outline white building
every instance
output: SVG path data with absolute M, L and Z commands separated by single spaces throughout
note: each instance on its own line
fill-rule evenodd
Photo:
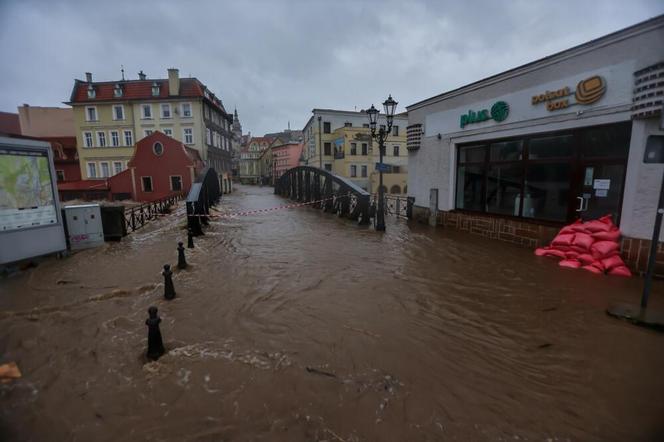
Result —
M 646 142 L 660 142 L 664 132 L 660 122 L 664 92 L 664 15 L 567 50 L 408 106 L 409 196 L 415 198 L 415 215 L 427 217 L 434 212 L 436 222 L 481 234 L 488 237 L 533 246 L 547 243 L 561 226 L 579 217 L 586 219 L 611 213 L 624 234 L 623 256 L 636 270 L 644 270 L 647 253 L 638 252 L 647 248 L 652 232 L 664 165 L 643 163 Z

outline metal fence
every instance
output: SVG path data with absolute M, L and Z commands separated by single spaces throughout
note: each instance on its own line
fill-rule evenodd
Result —
M 388 215 L 396 216 L 397 218 L 410 219 L 412 216 L 412 209 L 414 201 L 414 197 L 409 197 L 386 194 L 384 203 L 385 213 Z M 373 193 L 372 198 L 372 205 L 377 201 L 377 196 Z
M 144 226 L 150 221 L 161 215 L 168 213 L 169 209 L 180 200 L 184 198 L 185 194 L 183 193 L 176 193 L 164 198 L 146 203 L 141 204 L 141 205 L 125 209 L 124 214 L 125 220 L 127 225 L 132 232 Z

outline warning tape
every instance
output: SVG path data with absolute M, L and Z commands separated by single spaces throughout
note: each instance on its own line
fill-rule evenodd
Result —
M 219 212 L 214 209 L 211 209 L 219 214 L 215 215 L 211 214 L 207 215 L 201 214 L 188 215 L 186 216 L 195 217 L 220 218 L 233 218 L 252 215 L 268 213 L 280 210 L 296 208 L 319 203 L 334 199 L 349 197 L 352 194 L 348 193 L 347 195 L 339 195 L 309 202 L 291 204 L 262 209 L 258 209 L 249 211 L 235 212 Z

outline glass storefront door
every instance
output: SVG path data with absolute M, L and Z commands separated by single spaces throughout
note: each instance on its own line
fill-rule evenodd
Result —
M 622 200 L 626 163 L 613 164 L 609 163 L 583 163 L 581 167 L 581 178 L 577 187 L 575 212 L 582 220 L 595 219 L 608 214 L 612 215 L 614 223 L 618 224 Z

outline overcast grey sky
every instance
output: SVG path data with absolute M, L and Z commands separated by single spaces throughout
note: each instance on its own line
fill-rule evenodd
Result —
M 0 110 L 14 112 L 21 103 L 56 107 L 69 98 L 74 78 L 83 78 L 86 71 L 92 72 L 95 80 L 108 81 L 120 79 L 120 65 L 124 65 L 127 77 L 134 79 L 141 68 L 151 78 L 165 78 L 167 67 L 179 67 L 181 76 L 196 76 L 221 98 L 228 111 L 237 106 L 244 130 L 256 135 L 285 129 L 289 120 L 293 129 L 302 129 L 314 107 L 357 110 L 382 102 L 390 92 L 399 103 L 399 112 L 406 105 L 598 37 L 663 13 L 664 0 L 579 1 L 445 1 L 301 0 L 279 1 L 147 1 L 143 0 L 71 1 L 0 0 L 0 52 L 3 62 L 0 85 Z

